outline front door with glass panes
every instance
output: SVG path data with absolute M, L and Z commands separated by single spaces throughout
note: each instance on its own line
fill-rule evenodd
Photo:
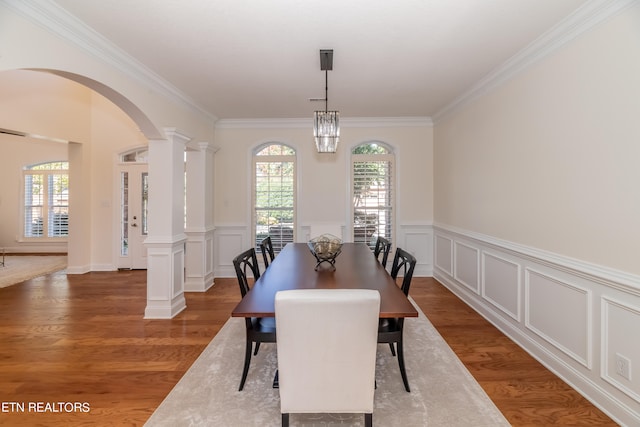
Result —
M 144 242 L 148 233 L 147 213 L 148 201 L 148 179 L 147 164 L 124 164 L 119 167 L 119 214 L 120 218 L 119 237 L 119 247 L 118 268 L 125 269 L 147 269 L 147 252 Z

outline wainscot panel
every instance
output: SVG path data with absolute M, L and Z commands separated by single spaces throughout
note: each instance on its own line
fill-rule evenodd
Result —
M 520 308 L 521 300 L 521 269 L 519 264 L 490 252 L 485 251 L 482 255 L 482 284 L 483 298 L 512 318 L 518 323 L 521 319 L 521 312 Z
M 439 235 L 436 230 L 435 239 L 435 253 L 436 255 L 434 263 L 437 270 L 440 270 L 450 276 L 452 276 L 453 268 L 453 240 L 440 234 Z
M 214 249 L 215 277 L 236 277 L 235 270 L 233 264 L 233 259 L 242 252 L 251 248 L 250 240 L 250 229 L 245 225 L 239 225 L 235 224 L 227 225 L 224 224 L 215 226 L 214 239 L 215 251 Z
M 480 251 L 476 248 L 455 240 L 454 245 L 454 278 L 460 283 L 476 294 L 480 293 L 479 283 Z
M 433 274 L 433 226 L 430 224 L 400 224 L 399 233 L 396 246 L 404 249 L 416 257 L 417 261 L 416 267 L 414 271 L 414 276 L 419 277 L 431 277 Z
M 534 270 L 530 268 L 525 268 L 525 323 L 527 328 L 537 335 L 581 364 L 590 369 L 591 365 L 590 349 L 592 316 L 591 311 L 592 303 L 591 293 L 587 290 Z
M 640 403 L 640 375 L 638 371 L 637 362 L 640 358 L 640 339 L 638 339 L 638 331 L 640 331 L 640 310 L 638 306 L 633 306 L 605 297 L 602 301 L 602 377 L 635 401 Z M 636 332 L 629 334 L 629 329 Z M 634 372 L 634 362 L 636 371 Z
M 640 425 L 640 340 L 636 338 L 640 329 L 640 277 L 634 275 L 472 232 L 436 223 L 433 227 L 435 251 L 433 276 L 539 361 L 610 416 L 621 425 Z

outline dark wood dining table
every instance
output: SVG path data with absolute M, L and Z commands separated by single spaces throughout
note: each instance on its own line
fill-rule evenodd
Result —
M 370 289 L 379 290 L 381 299 L 379 318 L 418 317 L 418 312 L 389 274 L 374 257 L 370 248 L 365 243 L 344 243 L 341 252 L 335 260 L 335 269 L 327 262 L 320 264 L 316 270 L 317 261 L 306 243 L 289 243 L 282 250 L 232 312 L 232 317 L 275 317 L 274 301 L 276 293 L 281 290 L 304 289 Z

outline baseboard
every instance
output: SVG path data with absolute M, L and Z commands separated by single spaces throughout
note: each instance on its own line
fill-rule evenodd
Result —
M 102 272 L 117 271 L 118 269 L 115 265 L 111 264 L 92 264 L 91 267 L 91 271 L 100 271 Z
M 213 275 L 211 275 L 204 278 L 186 278 L 184 284 L 184 292 L 205 292 L 213 286 L 214 282 Z
M 68 266 L 66 269 L 66 273 L 70 275 L 80 274 L 84 274 L 89 272 L 92 271 L 90 266 L 88 265 L 84 265 L 86 266 Z

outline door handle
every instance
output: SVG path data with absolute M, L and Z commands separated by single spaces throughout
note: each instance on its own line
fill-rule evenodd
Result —
M 139 226 L 135 223 L 131 224 L 131 227 L 135 227 Z

